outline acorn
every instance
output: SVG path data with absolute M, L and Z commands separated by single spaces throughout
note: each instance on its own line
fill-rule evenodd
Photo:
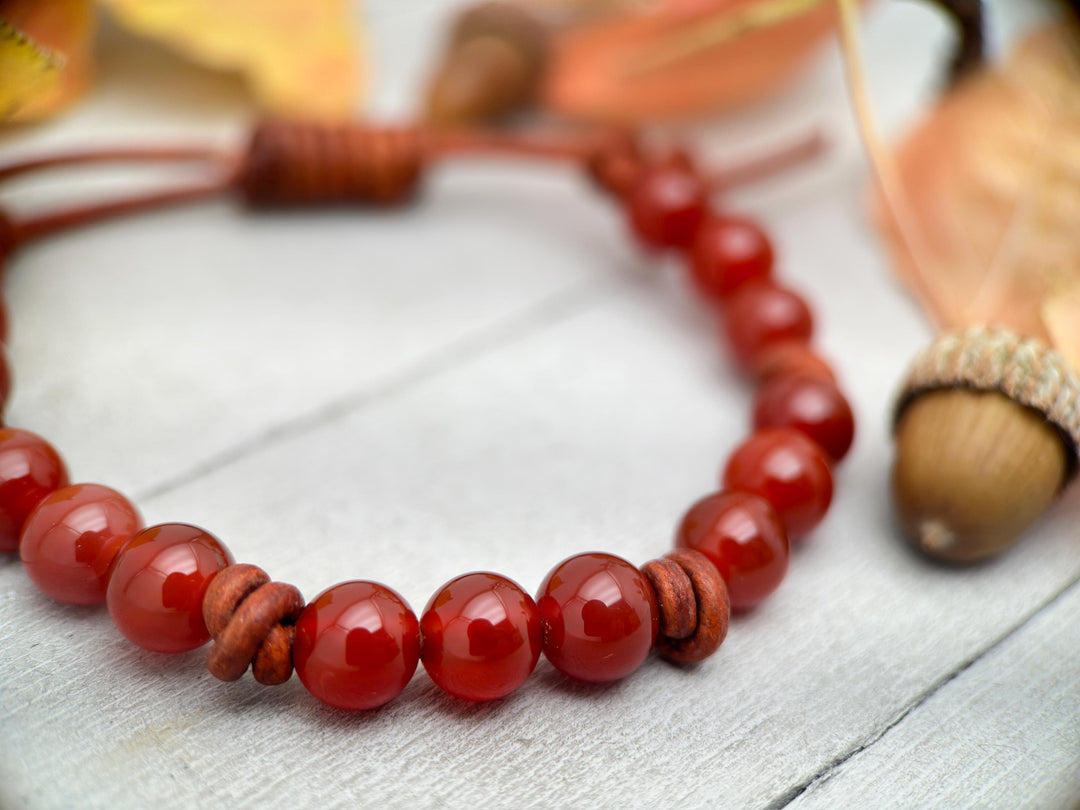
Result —
M 895 509 L 908 539 L 929 556 L 952 564 L 980 561 L 1006 549 L 1048 508 L 1077 473 L 1080 442 L 1080 382 L 1063 357 L 1039 342 L 998 328 L 980 327 L 943 334 L 916 358 L 904 384 L 895 412 L 896 453 L 892 479 Z
M 525 9 L 507 2 L 485 2 L 467 9 L 459 18 L 452 32 L 445 57 L 429 83 L 425 116 L 429 123 L 437 125 L 462 126 L 489 122 L 524 108 L 535 98 L 543 72 L 548 44 L 548 32 L 545 26 Z

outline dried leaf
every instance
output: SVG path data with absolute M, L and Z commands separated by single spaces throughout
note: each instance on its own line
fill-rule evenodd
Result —
M 757 0 L 666 0 L 657 8 L 639 9 L 565 31 L 557 36 L 544 93 L 545 104 L 561 113 L 576 117 L 633 124 L 659 119 L 679 118 L 744 105 L 769 95 L 792 78 L 836 27 L 836 8 L 832 2 Z M 768 24 L 741 26 L 736 22 L 751 10 L 790 5 L 798 13 L 768 16 Z M 681 42 L 695 39 L 704 27 L 721 34 L 677 58 L 652 60 L 655 55 L 663 57 L 671 44 L 678 52 Z M 730 36 L 725 34 L 725 21 L 734 21 Z
M 88 86 L 91 78 L 94 14 L 90 0 L 0 0 L 0 17 L 10 25 L 1 31 L 0 75 L 4 76 L 0 90 L 0 120 L 31 121 L 47 117 L 66 107 L 81 95 Z M 9 95 L 22 97 L 13 106 Z
M 163 41 L 196 61 L 216 69 L 237 70 L 247 77 L 262 105 L 274 112 L 295 117 L 346 119 L 353 114 L 358 94 L 358 66 L 353 23 L 346 0 L 184 0 L 180 2 L 149 2 L 145 0 L 100 0 L 122 24 L 139 34 Z
M 951 90 L 901 144 L 894 155 L 905 207 L 921 241 L 917 262 L 906 234 L 902 235 L 889 208 L 877 201 L 877 219 L 901 277 L 933 305 L 945 327 L 989 323 L 1006 326 L 1028 335 L 1051 340 L 1073 358 L 1080 357 L 1079 346 L 1064 346 L 1058 341 L 1078 339 L 1074 328 L 1062 320 L 1077 313 L 1071 298 L 1056 297 L 1080 281 L 1080 65 L 1071 32 L 1056 26 L 1032 34 L 1005 65 L 978 73 Z
M 1046 298 L 1043 304 L 1042 316 L 1052 342 L 1071 364 L 1074 369 L 1080 370 L 1080 283 L 1070 287 Z

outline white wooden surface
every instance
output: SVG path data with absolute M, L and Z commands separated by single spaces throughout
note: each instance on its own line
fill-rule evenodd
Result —
M 223 202 L 88 229 L 25 252 L 7 279 L 18 389 L 8 418 L 55 441 L 78 480 L 109 482 L 136 497 L 148 521 L 182 520 L 204 524 L 236 553 L 311 595 L 345 577 L 385 580 L 419 609 L 439 584 L 464 570 L 497 569 L 533 588 L 555 561 L 593 547 L 642 562 L 663 552 L 684 506 L 714 486 L 721 461 L 745 429 L 748 393 L 724 362 L 710 317 L 681 283 L 678 270 L 635 253 L 616 214 L 568 172 L 477 165 L 439 173 L 420 208 L 390 217 L 348 212 L 252 217 Z M 960 571 L 938 569 L 907 552 L 894 535 L 885 486 L 889 458 L 886 415 L 896 379 L 928 333 L 916 311 L 898 294 L 863 215 L 864 172 L 847 116 L 836 59 L 828 59 L 790 96 L 751 117 L 694 133 L 715 151 L 747 145 L 757 133 L 821 123 L 837 146 L 821 166 L 734 197 L 731 203 L 762 217 L 777 238 L 784 277 L 808 292 L 818 311 L 822 344 L 842 370 L 860 418 L 857 448 L 839 473 L 837 502 L 825 524 L 796 550 L 785 586 L 754 614 L 737 620 L 720 655 L 691 670 L 651 661 L 626 681 L 599 689 L 569 682 L 544 663 L 521 691 L 494 705 L 468 705 L 441 695 L 421 671 L 399 699 L 377 712 L 349 716 L 315 704 L 296 680 L 278 689 L 213 681 L 199 652 L 172 658 L 141 652 L 118 636 L 104 611 L 59 607 L 37 593 L 12 558 L 0 562 L 0 808 L 256 806 L 282 798 L 294 806 L 553 807 L 1068 807 L 1080 799 L 1080 549 L 1075 492 L 1018 548 L 992 564 Z M 9 134 L 0 145 L 6 157 L 47 144 L 187 132 L 226 138 L 238 134 L 245 112 L 236 87 L 113 35 L 99 93 L 72 115 L 49 127 Z M 916 108 L 945 35 L 937 19 L 914 4 L 882 8 L 867 32 L 880 113 L 891 130 Z M 369 2 L 380 68 L 378 110 L 406 111 L 447 9 L 440 2 Z M 25 206 L 90 188 L 82 178 L 23 185 L 4 200 Z

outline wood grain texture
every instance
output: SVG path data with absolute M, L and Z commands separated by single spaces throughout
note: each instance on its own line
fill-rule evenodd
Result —
M 847 806 L 871 806 L 884 794 L 897 806 L 1010 807 L 1072 808 L 1080 804 L 1080 691 L 1075 673 L 1080 672 L 1080 585 L 1075 585 L 1039 612 L 1024 626 L 951 680 L 870 746 L 810 786 L 790 807 L 794 810 Z
M 634 253 L 619 218 L 567 173 L 478 165 L 436 177 L 424 206 L 393 217 L 337 213 L 250 219 L 224 205 L 209 205 L 87 231 L 30 251 L 13 266 L 14 363 L 19 389 L 9 419 L 55 440 L 80 480 L 101 480 L 137 495 L 148 521 L 185 520 L 205 525 L 224 539 L 237 556 L 298 587 L 308 597 L 344 578 L 371 578 L 396 587 L 418 609 L 441 583 L 467 570 L 498 570 L 533 590 L 551 566 L 570 553 L 599 548 L 641 563 L 668 550 L 681 511 L 716 485 L 722 460 L 746 428 L 749 393 L 720 356 L 713 319 L 684 286 L 676 268 Z M 259 806 L 273 799 L 304 807 L 780 807 L 845 761 L 853 767 L 952 690 L 1017 628 L 1034 644 L 1073 644 L 1055 596 L 1080 577 L 1075 496 L 1002 561 L 957 573 L 914 557 L 894 535 L 886 495 L 889 448 L 885 415 L 899 373 L 927 331 L 895 290 L 859 211 L 862 181 L 853 135 L 838 123 L 837 152 L 806 190 L 780 183 L 732 201 L 763 217 L 778 242 L 783 277 L 808 292 L 819 314 L 824 352 L 837 360 L 861 421 L 856 448 L 840 473 L 836 506 L 824 525 L 795 550 L 788 580 L 758 611 L 735 620 L 721 653 L 694 669 L 651 660 L 634 676 L 605 688 L 570 683 L 544 663 L 520 691 L 494 705 L 469 705 L 445 696 L 420 672 L 398 700 L 376 712 L 351 716 L 317 705 L 295 680 L 277 689 L 213 680 L 197 653 L 169 658 L 139 651 L 118 636 L 104 611 L 64 608 L 37 594 L 14 560 L 0 561 L 0 808 Z M 1035 769 L 1011 768 L 1002 794 L 1022 797 L 1046 782 L 1068 783 L 1075 742 L 1055 718 L 1075 704 L 1047 687 L 1056 678 L 1071 685 L 1076 656 L 1021 662 L 1011 678 L 1032 667 L 1032 687 L 1015 693 L 1016 710 L 1049 732 L 1036 744 Z M 898 3 L 870 34 L 888 120 L 913 104 L 912 52 L 929 54 L 941 37 L 924 12 Z M 381 107 L 401 109 L 440 18 L 440 4 L 369 3 L 384 49 L 388 92 Z M 881 800 L 838 778 L 832 806 L 901 805 L 908 792 L 901 747 L 866 766 Z M 49 137 L 80 139 L 142 109 L 107 91 Z M 997 725 L 956 722 L 934 730 L 938 746 L 993 751 L 1001 735 Z M 843 85 L 833 64 L 804 88 L 815 115 L 843 122 Z M 931 760 L 923 778 L 974 791 L 986 782 L 986 770 Z M 958 692 L 956 706 L 985 704 L 975 690 Z

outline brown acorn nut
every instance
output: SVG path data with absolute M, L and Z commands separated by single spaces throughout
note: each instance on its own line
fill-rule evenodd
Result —
M 466 10 L 456 23 L 444 60 L 433 76 L 428 90 L 426 116 L 428 122 L 437 125 L 466 125 L 488 122 L 515 111 L 532 101 L 540 82 L 547 49 L 547 32 L 543 25 L 526 10 L 506 2 L 485 2 Z
M 909 541 L 936 559 L 955 563 L 974 562 L 1006 549 L 1046 510 L 1076 471 L 1080 429 L 1080 384 L 1061 356 L 1038 343 L 998 329 L 980 328 L 943 335 L 915 361 L 896 412 L 897 453 L 893 470 L 894 505 Z

